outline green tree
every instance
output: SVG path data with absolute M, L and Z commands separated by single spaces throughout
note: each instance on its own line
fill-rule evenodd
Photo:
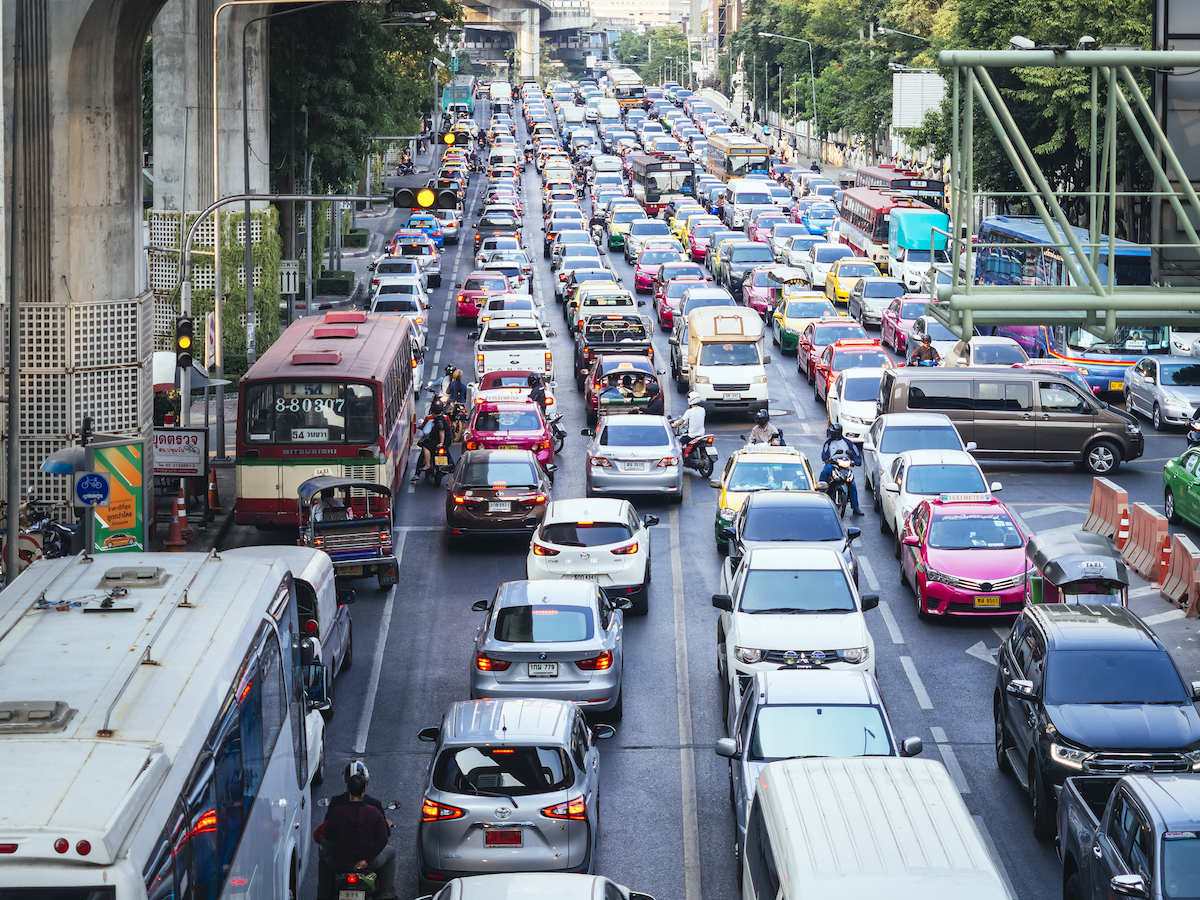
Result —
M 677 60 L 688 55 L 688 41 L 681 29 L 675 26 L 666 26 L 659 28 L 650 28 L 643 34 L 624 32 L 614 47 L 614 55 L 621 64 L 636 69 L 647 84 L 660 83 L 660 73 L 668 66 L 673 69 L 681 66 Z M 697 50 L 693 46 L 691 58 L 698 59 Z

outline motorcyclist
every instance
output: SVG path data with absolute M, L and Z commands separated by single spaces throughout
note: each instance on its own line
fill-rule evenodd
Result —
M 782 439 L 778 428 L 771 423 L 769 413 L 766 409 L 759 409 L 755 415 L 755 426 L 751 429 L 748 440 L 750 444 L 761 443 L 775 445 L 779 445 Z
M 701 403 L 701 395 L 695 391 L 691 391 L 687 396 L 688 408 L 682 416 L 672 422 L 672 426 L 680 433 L 686 444 L 705 435 L 705 411 Z
M 421 453 L 419 465 L 410 480 L 415 483 L 421 475 L 429 472 L 432 468 L 432 459 L 433 451 L 437 448 L 444 447 L 451 437 L 451 426 L 444 414 L 442 400 L 434 400 L 430 407 L 430 413 L 422 424 L 422 431 L 428 423 L 431 426 L 418 443 Z
M 820 453 L 824 466 L 819 477 L 819 481 L 828 481 L 833 469 L 832 460 L 837 456 L 847 456 L 854 466 L 861 466 L 862 458 L 857 446 L 845 437 L 841 423 L 836 423 L 827 428 L 827 438 Z M 849 481 L 848 486 L 848 496 L 854 516 L 860 516 L 864 514 L 859 506 L 856 481 Z
M 347 780 L 347 800 L 336 805 L 331 804 L 325 819 L 322 843 L 328 854 L 332 866 L 353 871 L 373 871 L 377 873 L 376 889 L 379 900 L 395 900 L 395 850 L 387 844 L 390 834 L 386 820 L 381 809 L 365 801 L 367 781 L 361 774 L 353 774 Z M 318 900 L 332 897 L 332 880 L 323 895 L 318 889 Z
M 810 168 L 810 171 L 817 174 L 821 174 L 821 169 L 817 161 L 814 160 Z
M 598 209 L 594 209 L 591 217 L 588 222 L 589 232 L 594 228 L 598 226 L 603 229 L 605 225 L 605 218 L 602 212 Z
M 439 379 L 436 385 L 436 393 L 440 396 L 447 396 L 450 391 L 450 387 L 456 369 L 454 365 L 445 365 L 443 377 Z
M 665 414 L 665 403 L 658 384 L 656 382 L 652 382 L 646 386 L 646 395 L 650 398 L 643 410 L 645 414 L 661 416 Z
M 923 336 L 921 345 L 915 349 L 910 358 L 910 364 L 915 365 L 927 361 L 931 361 L 936 364 L 940 361 L 940 355 L 934 346 L 933 348 L 931 335 L 927 333 Z
M 530 389 L 529 394 L 529 399 L 538 405 L 544 417 L 546 416 L 547 399 L 546 392 L 542 377 L 536 373 L 532 373 L 528 376 L 527 383 Z

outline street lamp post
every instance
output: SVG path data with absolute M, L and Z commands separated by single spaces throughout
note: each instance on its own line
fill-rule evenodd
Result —
M 816 154 L 813 153 L 813 141 L 818 122 L 817 107 L 817 99 L 815 85 L 815 69 L 813 49 L 813 44 L 809 40 L 768 32 L 758 32 L 759 37 L 768 37 L 803 43 L 808 45 L 810 60 L 810 79 L 812 86 L 813 120 L 812 127 L 809 132 L 809 155 L 815 159 L 819 157 L 819 138 L 816 143 Z

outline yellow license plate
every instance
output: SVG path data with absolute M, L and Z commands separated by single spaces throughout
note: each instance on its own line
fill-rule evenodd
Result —
M 1000 604 L 1000 596 L 976 596 L 974 599 L 974 606 L 978 608 L 980 607 L 987 608 L 987 607 L 998 608 Z
M 1110 381 L 1110 391 L 1122 391 L 1124 388 L 1124 381 Z
M 337 568 L 337 574 L 342 575 L 362 575 L 363 571 L 363 566 L 346 566 Z

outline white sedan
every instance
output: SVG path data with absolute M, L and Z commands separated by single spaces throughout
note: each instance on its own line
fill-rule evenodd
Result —
M 594 581 L 612 598 L 629 598 L 632 602 L 632 613 L 642 615 L 648 613 L 648 594 L 651 575 L 650 540 L 649 529 L 660 521 L 654 515 L 640 516 L 629 501 L 612 498 L 590 498 L 553 501 L 547 505 L 545 516 L 533 535 L 527 559 L 527 579 L 579 578 Z
M 966 450 L 910 450 L 898 454 L 892 463 L 887 475 L 882 476 L 880 531 L 884 533 L 892 531 L 895 536 L 894 554 L 898 560 L 901 554 L 901 531 L 910 513 L 922 500 L 941 495 L 976 495 L 983 501 L 1003 488 L 1000 482 L 987 483 L 978 462 Z
M 826 398 L 828 417 L 831 424 L 841 424 L 846 439 L 862 444 L 868 430 L 875 421 L 879 387 L 884 369 L 859 367 L 852 367 L 839 373 Z

